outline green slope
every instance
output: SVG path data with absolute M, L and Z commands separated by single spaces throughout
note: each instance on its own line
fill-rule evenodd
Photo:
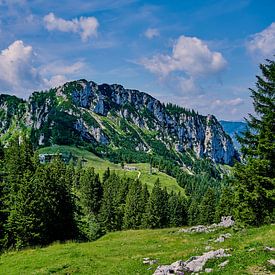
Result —
M 94 167 L 96 172 L 102 176 L 103 173 L 108 167 L 112 170 L 121 175 L 125 175 L 131 178 L 139 178 L 142 182 L 147 184 L 150 191 L 158 177 L 159 178 L 162 186 L 167 188 L 168 192 L 174 191 L 175 192 L 180 192 L 184 193 L 184 189 L 180 187 L 177 183 L 176 179 L 164 173 L 154 170 L 151 176 L 149 170 L 149 164 L 145 163 L 126 164 L 124 165 L 130 167 L 134 167 L 138 170 L 130 171 L 121 168 L 121 165 L 113 163 L 105 159 L 100 158 L 94 154 L 84 149 L 71 146 L 62 146 L 56 145 L 51 147 L 47 147 L 39 149 L 39 153 L 67 153 L 71 152 L 75 156 L 79 158 L 83 158 L 88 161 L 84 165 Z
M 247 229 L 235 232 L 231 229 L 222 230 L 225 232 L 229 232 L 233 235 L 223 243 L 208 242 L 219 236 L 221 232 L 203 233 L 190 234 L 186 233 L 179 233 L 177 229 L 145 230 L 116 232 L 108 234 L 95 242 L 87 243 L 77 243 L 55 244 L 45 248 L 29 249 L 18 252 L 11 252 L 3 254 L 0 259 L 0 274 L 89 274 L 93 275 L 100 274 L 152 274 L 157 265 L 154 265 L 152 270 L 147 270 L 148 266 L 142 264 L 142 257 L 149 257 L 159 260 L 159 264 L 171 263 L 179 259 L 186 260 L 191 256 L 203 254 L 206 245 L 211 245 L 213 249 L 224 248 L 229 248 L 232 255 L 229 259 L 229 263 L 222 271 L 217 265 L 225 259 L 218 259 L 206 265 L 215 269 L 212 274 L 269 274 L 267 273 L 256 273 L 265 268 L 267 261 L 273 257 L 272 252 L 263 251 L 265 246 L 275 246 L 275 226 L 271 225 L 258 228 Z

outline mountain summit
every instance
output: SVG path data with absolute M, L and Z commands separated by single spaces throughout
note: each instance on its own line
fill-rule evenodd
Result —
M 203 116 L 193 111 L 171 104 L 164 104 L 148 94 L 136 90 L 126 89 L 122 86 L 117 84 L 109 85 L 105 84 L 99 85 L 92 81 L 78 80 L 63 85 L 45 92 L 35 92 L 25 101 L 12 96 L 0 95 L 0 136 L 4 139 L 10 136 L 15 128 L 30 130 L 33 142 L 38 146 L 45 146 L 55 144 L 74 144 L 80 142 L 88 143 L 97 152 L 103 154 L 126 154 L 135 151 L 136 157 L 140 158 L 153 153 L 169 158 L 178 159 L 184 164 L 184 155 L 200 158 L 208 158 L 216 163 L 229 164 L 233 163 L 234 158 L 238 158 L 238 154 L 234 147 L 231 139 L 224 131 L 221 125 L 213 115 Z

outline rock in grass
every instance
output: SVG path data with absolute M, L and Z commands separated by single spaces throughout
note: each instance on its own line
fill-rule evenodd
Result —
M 229 233 L 224 233 L 226 234 L 222 234 L 214 241 L 217 242 L 224 242 L 226 238 L 227 239 L 231 237 L 231 234 Z
M 229 260 L 227 260 L 219 264 L 219 267 L 223 268 L 224 267 L 229 263 Z
M 211 225 L 207 226 L 201 225 L 194 226 L 186 229 L 180 229 L 179 232 L 189 233 L 196 232 L 194 233 L 202 232 L 206 233 L 215 231 L 217 229 L 223 227 L 223 228 L 227 228 L 233 226 L 235 223 L 231 216 L 226 216 L 228 217 L 223 217 L 221 218 L 221 222 L 217 224 L 215 223 Z
M 264 251 L 271 252 L 275 251 L 275 248 L 273 247 L 266 247 L 265 246 Z
M 175 262 L 170 265 L 162 265 L 157 268 L 154 274 L 155 275 L 164 275 L 175 274 L 180 275 L 185 273 L 183 272 L 198 272 L 202 271 L 204 266 L 209 259 L 232 256 L 229 254 L 225 253 L 225 249 L 219 249 L 215 251 L 211 251 L 204 253 L 200 256 L 194 256 L 185 262 L 183 261 L 179 261 Z
M 203 271 L 206 273 L 210 273 L 213 272 L 213 269 L 211 268 L 207 268 Z
M 268 259 L 268 264 L 272 266 L 275 266 L 275 260 L 274 259 L 270 259 L 269 261 Z

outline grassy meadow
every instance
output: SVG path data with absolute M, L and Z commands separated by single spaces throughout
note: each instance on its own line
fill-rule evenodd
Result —
M 39 149 L 39 153 L 67 153 L 71 152 L 74 157 L 83 158 L 88 161 L 84 165 L 94 167 L 96 172 L 101 176 L 108 167 L 120 175 L 125 175 L 131 178 L 139 178 L 142 183 L 146 183 L 150 192 L 152 188 L 158 177 L 160 180 L 161 186 L 167 188 L 168 192 L 172 192 L 171 191 L 184 193 L 184 189 L 180 187 L 177 183 L 176 179 L 164 173 L 160 172 L 155 169 L 150 176 L 149 169 L 149 164 L 145 163 L 125 164 L 125 166 L 131 166 L 136 168 L 138 170 L 130 171 L 122 168 L 120 164 L 115 164 L 105 159 L 100 158 L 94 154 L 84 149 L 71 146 L 63 146 L 55 145 L 57 146 L 47 147 Z
M 87 243 L 77 243 L 71 242 L 63 244 L 53 244 L 47 247 L 41 248 L 32 248 L 17 252 L 8 252 L 1 255 L 0 260 L 0 274 L 71 274 L 89 274 L 93 275 L 112 274 L 152 274 L 157 265 L 149 266 L 142 263 L 143 257 L 150 257 L 154 259 L 158 259 L 159 264 L 168 264 L 181 259 L 186 261 L 190 256 L 200 255 L 205 251 L 205 247 L 210 245 L 213 249 L 226 248 L 230 249 L 231 257 L 218 259 L 206 263 L 206 267 L 210 267 L 215 270 L 210 274 L 272 274 L 271 267 L 268 267 L 267 260 L 275 257 L 274 252 L 267 252 L 263 249 L 267 246 L 275 247 L 275 225 L 271 225 L 258 228 L 253 228 L 236 231 L 232 229 L 225 229 L 210 233 L 179 233 L 177 228 L 171 229 L 145 230 L 133 230 L 109 233 L 96 241 Z M 223 232 L 230 232 L 233 236 L 222 243 L 215 243 L 213 240 L 219 236 Z M 229 258 L 229 264 L 222 269 L 217 265 Z M 150 271 L 147 267 L 151 267 Z

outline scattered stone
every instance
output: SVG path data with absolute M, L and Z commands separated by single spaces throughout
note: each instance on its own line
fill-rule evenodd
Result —
M 181 275 L 185 273 L 183 272 L 198 272 L 202 271 L 204 266 L 209 259 L 232 256 L 229 254 L 225 253 L 226 249 L 219 249 L 215 251 L 211 251 L 204 253 L 200 256 L 194 256 L 189 259 L 185 262 L 183 261 L 179 261 L 175 262 L 170 265 L 164 265 L 158 266 L 158 267 L 155 272 L 154 275 L 165 275 L 174 274 Z
M 251 248 L 247 250 L 249 251 L 247 252 L 253 252 L 257 250 L 255 248 Z
M 210 273 L 213 272 L 213 269 L 211 268 L 207 268 L 203 271 L 206 273 Z
M 224 242 L 226 238 L 227 239 L 231 237 L 231 234 L 229 233 L 224 233 L 226 234 L 222 234 L 214 241 L 217 242 Z
M 207 226 L 201 225 L 194 226 L 186 229 L 180 229 L 179 232 L 190 233 L 196 232 L 197 233 L 203 232 L 206 233 L 215 231 L 218 228 L 222 227 L 227 228 L 233 226 L 235 223 L 231 216 L 226 216 L 228 217 L 223 217 L 221 218 L 221 222 L 217 224 L 215 223 L 211 225 Z
M 207 250 L 207 251 L 212 249 L 212 247 L 211 246 L 207 246 L 206 245 L 205 250 Z
M 270 265 L 275 266 L 275 260 L 273 259 L 271 259 L 267 261 Z
M 159 261 L 157 259 L 143 258 L 143 264 L 152 265 L 157 263 Z
M 223 268 L 224 267 L 229 263 L 229 260 L 227 260 L 219 264 L 219 267 Z
M 234 222 L 236 221 L 232 220 L 232 216 L 224 216 L 221 218 L 221 222 L 218 224 L 220 227 L 224 227 L 226 228 L 231 227 L 236 223 Z
M 275 248 L 273 247 L 266 247 L 265 246 L 264 251 L 270 252 L 275 251 Z

